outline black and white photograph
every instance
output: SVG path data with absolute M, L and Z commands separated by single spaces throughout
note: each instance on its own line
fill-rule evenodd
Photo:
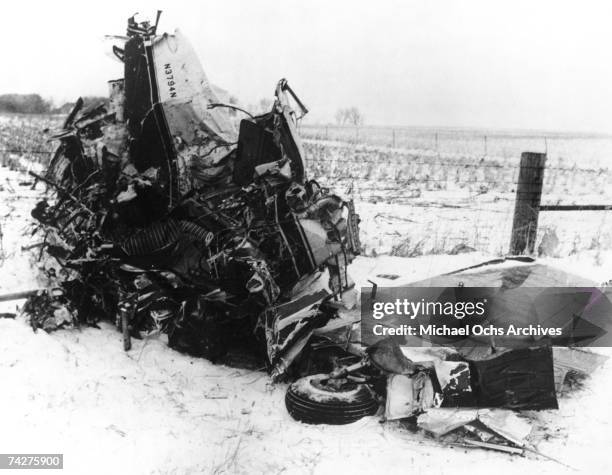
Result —
M 1 5 L 0 32 L 3 71 L 0 75 L 0 475 L 34 473 L 143 475 L 240 474 L 604 474 L 612 471 L 612 131 L 612 3 L 601 0 L 284 0 L 110 0 L 103 2 L 22 0 Z

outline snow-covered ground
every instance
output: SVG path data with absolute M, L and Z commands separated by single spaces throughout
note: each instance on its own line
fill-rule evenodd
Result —
M 452 448 L 418 433 L 412 433 L 398 423 L 381 424 L 375 416 L 347 426 L 309 426 L 292 420 L 284 407 L 285 384 L 272 385 L 265 372 L 218 365 L 169 350 L 162 335 L 134 342 L 132 351 L 123 352 L 120 334 L 112 325 L 51 333 L 33 332 L 23 318 L 0 320 L 0 453 L 64 453 L 64 473 L 136 474 L 161 473 L 407 473 L 549 473 L 574 472 L 570 468 L 534 455 L 519 457 L 481 450 Z M 612 359 L 586 381 L 582 389 L 560 397 L 560 410 L 532 413 L 534 440 L 539 450 L 583 472 L 606 473 L 610 470 L 609 448 L 612 444 L 612 413 L 608 397 L 612 391 Z M 26 175 L 0 168 L 0 213 L 3 234 L 0 267 L 0 294 L 36 287 L 35 251 L 21 251 L 21 246 L 32 242 L 29 236 L 29 211 L 41 192 L 18 184 L 29 180 Z M 427 255 L 411 258 L 385 256 L 358 258 L 349 269 L 358 286 L 381 274 L 399 274 L 393 285 L 398 285 L 487 260 L 492 255 L 475 252 L 456 255 Z M 548 258 L 547 262 L 602 283 L 612 279 L 612 253 L 594 250 L 577 253 L 564 259 Z M 12 311 L 20 302 L 0 303 L 0 311 Z
M 272 385 L 264 372 L 233 368 L 180 354 L 168 348 L 162 336 L 135 342 L 131 352 L 123 352 L 120 332 L 107 323 L 99 329 L 64 330 L 53 333 L 35 332 L 21 319 L 0 319 L 0 421 L 0 446 L 5 453 L 65 453 L 65 472 L 74 474 L 223 473 L 382 473 L 490 473 L 493 466 L 497 473 L 521 472 L 559 473 L 574 470 L 535 456 L 519 457 L 477 450 L 452 448 L 401 427 L 398 423 L 381 424 L 375 416 L 347 426 L 310 426 L 292 420 L 284 408 L 285 384 Z M 580 470 L 605 473 L 610 466 L 608 450 L 612 442 L 612 416 L 608 399 L 612 388 L 612 364 L 608 363 L 591 376 L 582 390 L 560 397 L 560 410 L 532 414 L 538 450 Z M 354 267 L 357 274 L 403 271 L 406 279 L 418 278 L 480 261 L 483 256 L 463 255 L 451 260 L 443 257 L 358 259 Z

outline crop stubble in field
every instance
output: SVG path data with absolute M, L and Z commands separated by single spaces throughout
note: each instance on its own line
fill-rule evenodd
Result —
M 355 143 L 348 128 L 334 130 L 334 141 L 322 140 L 322 128 L 303 127 L 302 132 L 306 137 L 304 145 L 308 170 L 322 185 L 331 187 L 353 198 L 362 217 L 362 239 L 366 255 L 386 253 L 403 256 L 450 252 L 469 247 L 491 254 L 506 253 L 509 240 L 520 147 L 536 146 L 541 137 L 534 135 L 493 135 L 487 142 L 490 155 L 483 156 L 476 132 L 441 135 L 432 145 L 431 129 L 418 129 L 412 134 L 396 135 L 396 149 L 380 145 L 391 132 L 388 128 L 373 128 L 360 136 L 361 143 Z M 612 139 L 599 136 L 578 136 L 571 139 L 561 135 L 551 137 L 551 150 L 545 176 L 544 202 L 553 204 L 612 203 L 612 191 L 608 185 L 612 178 L 612 170 L 600 167 L 608 153 L 612 153 Z M 49 159 L 53 146 L 41 131 L 59 126 L 61 116 L 0 116 L 0 164 L 15 171 L 26 172 L 34 168 L 41 169 Z M 561 256 L 582 250 L 612 249 L 612 236 L 609 212 L 542 212 L 540 218 L 539 243 L 543 237 L 559 241 L 552 252 Z M 581 166 L 574 165 L 567 155 L 580 152 Z M 403 141 L 397 138 L 410 136 Z

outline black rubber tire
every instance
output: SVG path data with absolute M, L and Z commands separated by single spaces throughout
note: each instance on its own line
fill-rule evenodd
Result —
M 312 375 L 300 379 L 289 386 L 285 398 L 285 404 L 290 415 L 295 419 L 302 422 L 312 424 L 328 424 L 339 425 L 352 423 L 366 416 L 373 415 L 377 412 L 379 404 L 373 391 L 364 384 L 355 384 L 350 388 L 338 391 L 326 390 L 319 385 L 317 381 L 323 379 L 326 375 Z

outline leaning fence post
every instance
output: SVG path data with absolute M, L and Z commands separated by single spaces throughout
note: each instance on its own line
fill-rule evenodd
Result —
M 510 246 L 510 255 L 530 254 L 534 252 L 542 191 L 546 154 L 529 152 L 523 152 L 521 156 L 519 176 L 517 184 L 515 208 Z

